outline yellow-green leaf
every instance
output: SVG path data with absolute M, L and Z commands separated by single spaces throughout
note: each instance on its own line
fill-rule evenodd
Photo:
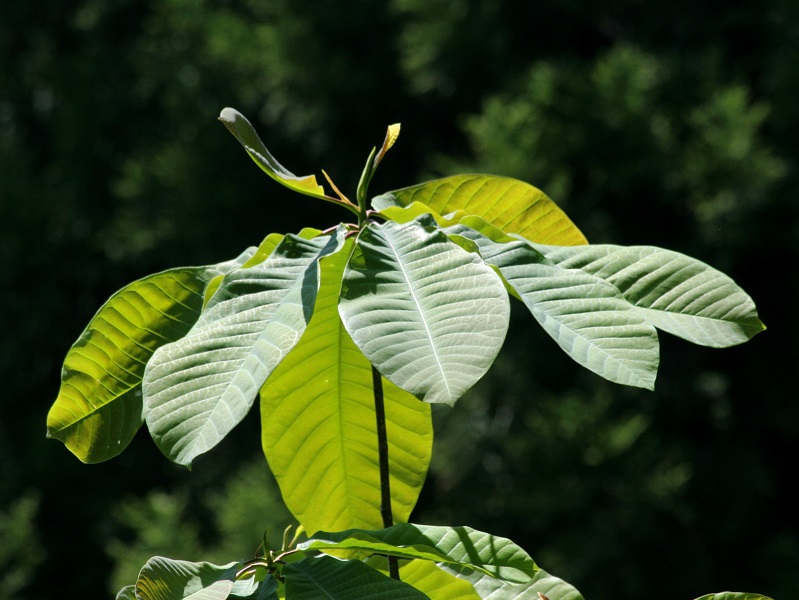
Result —
M 307 531 L 381 527 L 379 475 L 371 366 L 352 341 L 340 321 L 337 306 L 343 271 L 353 242 L 349 239 L 344 250 L 321 260 L 321 282 L 313 316 L 301 340 L 271 375 L 261 390 L 262 443 L 266 457 L 279 485 L 286 504 Z M 388 437 L 393 516 L 398 523 L 407 521 L 420 493 L 431 456 L 433 432 L 429 406 L 383 379 Z
M 380 150 L 375 157 L 373 168 L 376 168 L 390 148 L 394 145 L 399 136 L 401 127 L 400 123 L 396 123 L 388 126 L 386 136 Z
M 473 585 L 467 581 L 441 568 L 437 563 L 426 560 L 417 559 L 413 560 L 399 560 L 400 579 L 422 592 L 432 600 L 480 600 L 481 596 L 476 591 Z M 376 555 L 365 561 L 371 566 L 388 575 L 386 557 Z
M 478 216 L 506 233 L 515 233 L 537 243 L 566 246 L 587 244 L 587 240 L 582 233 L 563 211 L 542 191 L 524 182 L 509 178 L 472 174 L 453 176 L 389 192 L 373 199 L 372 206 L 392 219 L 397 208 L 406 207 L 415 202 L 421 202 L 440 215 L 462 210 L 466 214 Z

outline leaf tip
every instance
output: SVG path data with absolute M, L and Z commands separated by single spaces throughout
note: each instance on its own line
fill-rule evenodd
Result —
M 229 107 L 224 107 L 220 113 L 218 120 L 226 124 L 231 124 L 241 115 L 238 111 L 234 109 Z
M 398 138 L 400 133 L 401 125 L 399 122 L 388 126 L 385 139 L 384 140 L 380 150 L 377 154 L 374 159 L 372 168 L 375 169 L 388 151 L 394 144 Z

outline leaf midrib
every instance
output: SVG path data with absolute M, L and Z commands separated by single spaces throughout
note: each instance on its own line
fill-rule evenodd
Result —
M 389 236 L 384 236 L 390 249 L 394 254 L 395 259 L 405 280 L 420 317 L 432 349 L 436 364 L 441 374 L 441 378 L 445 386 L 448 398 L 452 396 L 449 384 L 444 370 L 438 355 L 438 351 L 420 303 L 417 297 L 416 290 L 412 284 L 404 265 L 400 259 L 400 256 L 394 246 Z

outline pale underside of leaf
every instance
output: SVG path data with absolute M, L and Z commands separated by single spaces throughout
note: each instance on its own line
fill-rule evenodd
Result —
M 146 368 L 143 387 L 145 417 L 154 441 L 169 458 L 187 466 L 195 457 L 216 445 L 248 412 L 260 387 L 272 371 L 298 341 L 311 315 L 318 284 L 318 257 L 337 250 L 343 236 L 338 232 L 334 235 L 309 240 L 287 235 L 267 261 L 251 268 L 236 270 L 228 274 L 201 317 L 185 337 L 158 350 Z
M 583 366 L 615 383 L 653 389 L 659 360 L 657 333 L 654 327 L 625 300 L 617 289 L 606 281 L 577 269 L 567 269 L 551 264 L 525 242 L 496 243 L 468 227 L 454 226 L 447 229 L 448 233 L 463 236 L 475 242 L 486 263 L 495 266 L 542 327 L 570 357 Z
M 252 586 L 246 582 L 234 583 L 237 562 L 221 566 L 205 562 L 197 563 L 170 559 L 156 556 L 150 559 L 141 570 L 135 586 L 136 596 L 139 600 L 179 600 L 183 599 L 200 600 L 225 600 L 236 585 L 238 591 L 245 592 L 243 585 Z
M 385 377 L 403 389 L 426 401 L 452 404 L 485 373 L 498 353 L 507 331 L 509 306 L 504 286 L 496 274 L 477 257 L 449 241 L 441 232 L 427 230 L 416 221 L 401 225 L 389 222 L 381 226 L 370 225 L 360 233 L 356 249 L 345 273 L 339 310 L 343 322 L 354 342 Z
M 240 268 L 249 268 L 258 265 L 266 260 L 285 237 L 283 234 L 274 233 L 270 233 L 261 243 L 257 248 L 252 248 L 240 258 L 246 258 Z M 207 306 L 213 296 L 219 288 L 224 278 L 224 274 L 220 274 L 212 280 L 206 288 L 203 309 Z M 322 234 L 320 230 L 313 228 L 303 228 L 296 236 L 308 240 L 315 238 Z
M 205 286 L 216 276 L 230 270 L 242 263 L 246 254 L 238 259 L 208 267 L 178 268 L 155 274 L 133 282 L 112 296 L 101 308 L 67 354 L 62 371 L 61 389 L 47 419 L 48 436 L 60 439 L 82 461 L 91 463 L 106 460 L 121 453 L 143 422 L 141 384 L 147 362 L 158 348 L 185 335 L 200 316 Z
M 625 247 L 609 245 L 593 245 L 581 248 L 563 248 L 547 246 L 534 246 L 552 263 L 567 269 L 577 269 L 600 278 L 615 286 L 640 315 L 658 328 L 696 344 L 714 347 L 725 347 L 742 343 L 766 328 L 759 319 L 753 300 L 728 276 L 700 261 L 676 252 L 659 248 L 642 246 Z
M 558 206 L 540 190 L 524 182 L 509 178 L 481 175 L 458 175 L 386 193 L 373 199 L 372 203 L 375 209 L 382 211 L 394 206 L 406 207 L 415 202 L 422 202 L 441 215 L 456 211 L 478 216 L 507 233 L 515 233 L 538 243 L 569 246 L 588 243 L 582 233 Z
M 383 526 L 379 511 L 380 497 L 376 427 L 371 366 L 352 341 L 341 323 L 337 308 L 343 270 L 352 244 L 351 239 L 344 250 L 321 261 L 321 283 L 313 316 L 301 340 L 267 380 L 261 391 L 262 444 L 270 467 L 275 475 L 287 506 L 308 532 L 354 528 L 375 528 Z M 420 492 L 431 456 L 433 435 L 430 407 L 387 381 L 382 380 L 386 410 L 393 517 L 398 522 L 407 521 Z

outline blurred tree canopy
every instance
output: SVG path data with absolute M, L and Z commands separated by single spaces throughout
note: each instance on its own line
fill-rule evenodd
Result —
M 380 142 L 386 124 L 402 121 L 403 137 L 371 187 L 376 192 L 463 170 L 513 176 L 536 184 L 562 205 L 593 242 L 660 245 L 699 257 L 732 275 L 754 298 L 770 330 L 743 347 L 716 352 L 664 338 L 661 372 L 655 394 L 614 387 L 571 364 L 520 310 L 496 369 L 453 411 L 437 411 L 436 460 L 417 511 L 417 522 L 460 522 L 514 538 L 547 570 L 575 584 L 587 598 L 689 598 L 724 589 L 758 591 L 779 598 L 799 597 L 799 520 L 790 490 L 798 472 L 799 406 L 795 400 L 797 261 L 799 255 L 799 5 L 793 0 L 726 2 L 454 0 L 314 0 L 45 0 L 35 3 L 6 3 L 0 12 L 0 246 L 3 337 L 0 354 L 4 390 L 0 423 L 0 536 L 0 598 L 42 598 L 95 596 L 124 582 L 143 553 L 255 549 L 266 527 L 282 528 L 286 518 L 269 480 L 250 466 L 259 453 L 256 415 L 188 475 L 168 464 L 142 433 L 127 453 L 108 464 L 84 467 L 59 444 L 44 440 L 45 414 L 57 393 L 62 356 L 103 301 L 126 282 L 166 267 L 224 261 L 271 232 L 330 226 L 345 216 L 286 192 L 255 170 L 215 117 L 228 104 L 249 115 L 276 156 L 297 174 L 328 172 L 345 193 L 354 187 L 369 148 Z M 264 202 L 283 211 L 273 222 L 262 219 Z M 217 513 L 227 498 L 233 508 L 215 520 L 202 517 Z

